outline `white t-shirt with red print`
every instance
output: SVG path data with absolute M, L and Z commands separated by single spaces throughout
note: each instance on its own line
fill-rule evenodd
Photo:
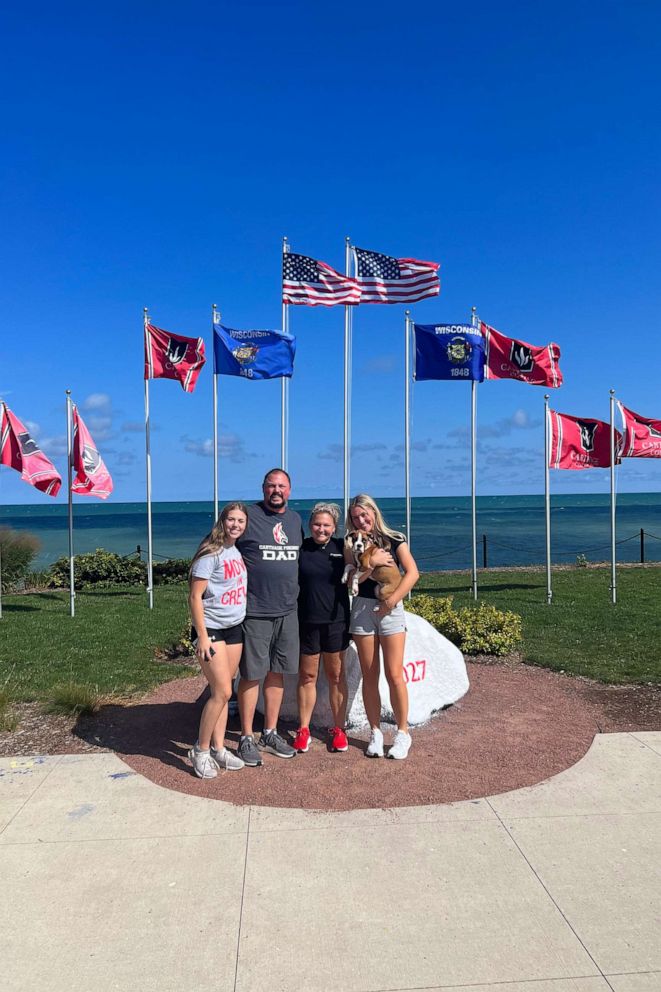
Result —
M 202 599 L 206 629 L 223 629 L 234 626 L 242 622 L 246 614 L 247 575 L 244 560 L 235 545 L 204 556 L 195 562 L 192 568 L 192 577 L 209 580 Z

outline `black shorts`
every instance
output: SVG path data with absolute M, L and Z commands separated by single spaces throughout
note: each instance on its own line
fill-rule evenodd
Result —
M 241 623 L 236 625 L 222 629 L 207 629 L 207 633 L 211 642 L 215 642 L 222 641 L 229 645 L 239 644 L 243 644 L 243 628 Z M 194 645 L 198 637 L 196 629 L 193 626 L 191 629 L 191 639 Z
M 342 620 L 329 623 L 303 623 L 299 624 L 300 642 L 300 653 L 307 655 L 317 655 L 323 652 L 334 653 L 346 650 L 350 640 L 347 623 Z

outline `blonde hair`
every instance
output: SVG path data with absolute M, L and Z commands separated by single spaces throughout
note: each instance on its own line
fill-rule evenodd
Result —
M 309 520 L 309 524 L 310 526 L 316 515 L 324 513 L 329 515 L 333 519 L 336 530 L 340 517 L 340 508 L 336 503 L 319 502 L 315 504 L 310 513 Z
M 193 564 L 200 558 L 206 555 L 214 554 L 222 550 L 226 539 L 225 522 L 230 513 L 234 510 L 238 510 L 244 514 L 248 521 L 248 508 L 244 503 L 237 501 L 226 504 L 222 509 L 218 519 L 209 533 L 202 540 L 195 553 L 191 562 L 189 573 L 189 577 L 191 577 Z
M 375 501 L 368 494 L 358 494 L 350 501 L 345 524 L 345 534 L 355 530 L 350 513 L 354 507 L 361 507 L 369 510 L 374 515 L 374 526 L 371 535 L 378 546 L 389 550 L 391 540 L 406 541 L 405 535 L 392 529 L 387 525 L 379 508 Z

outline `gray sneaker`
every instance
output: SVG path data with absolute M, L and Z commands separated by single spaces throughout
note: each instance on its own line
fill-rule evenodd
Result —
M 219 769 L 228 771 L 239 770 L 245 767 L 245 763 L 243 759 L 230 751 L 225 747 L 217 749 L 212 746 L 210 750 L 211 756 Z
M 209 751 L 201 751 L 195 746 L 188 751 L 188 756 L 191 761 L 195 775 L 202 779 L 211 779 L 217 777 L 217 767 Z
M 256 746 L 252 735 L 241 737 L 238 747 L 238 755 L 245 765 L 252 767 L 262 765 L 262 759 L 259 751 Z
M 296 754 L 295 749 L 288 744 L 274 729 L 267 734 L 262 734 L 258 742 L 258 747 L 263 750 L 282 758 L 293 758 Z

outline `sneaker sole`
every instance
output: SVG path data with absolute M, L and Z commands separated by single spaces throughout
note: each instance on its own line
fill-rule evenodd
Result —
M 295 757 L 298 752 L 294 751 L 290 754 L 284 754 L 269 746 L 265 745 L 258 744 L 257 746 L 263 751 L 264 751 L 278 757 L 287 759 Z
M 408 751 L 407 754 L 403 755 L 394 755 L 390 753 L 389 753 L 387 757 L 393 760 L 404 760 L 409 757 L 408 756 Z
M 384 757 L 384 756 L 383 752 L 370 753 L 366 751 L 365 753 L 367 758 L 377 758 Z
M 262 765 L 262 761 L 260 757 L 256 760 L 248 760 L 242 757 L 243 762 L 246 767 L 257 767 Z
M 331 752 L 336 753 L 343 753 L 349 750 L 348 744 L 346 747 L 333 747 L 331 744 Z
M 295 748 L 296 753 L 307 753 L 309 750 L 310 746 L 310 742 L 308 742 L 306 746 L 302 748 Z

